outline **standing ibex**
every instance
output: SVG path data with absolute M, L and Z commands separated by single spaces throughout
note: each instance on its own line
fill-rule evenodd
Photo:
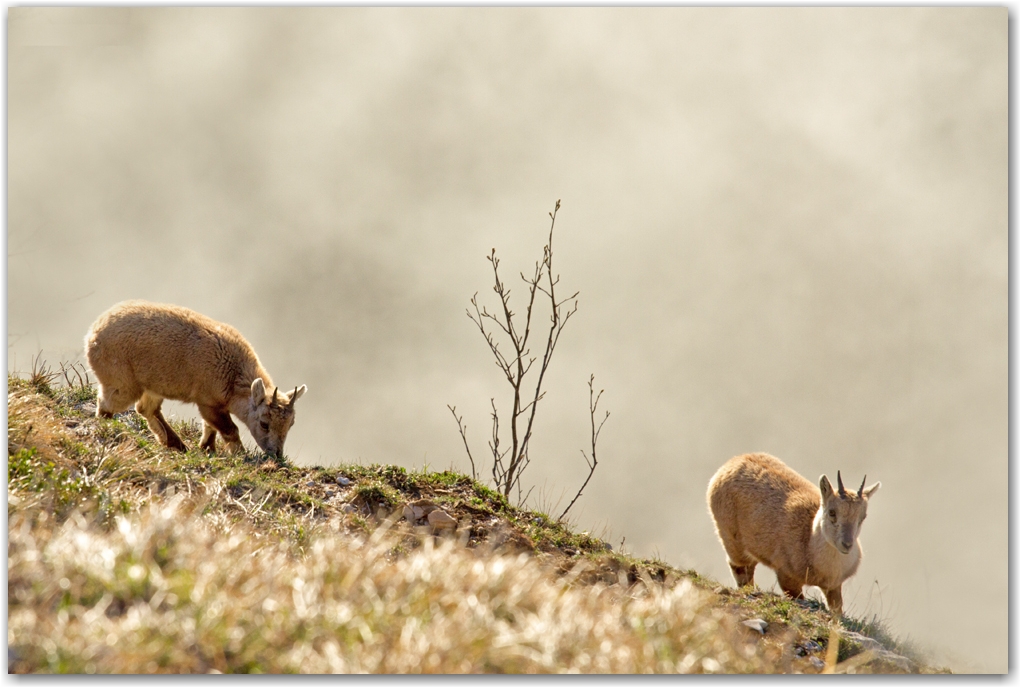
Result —
M 158 441 L 169 448 L 184 451 L 188 448 L 163 417 L 160 407 L 164 398 L 197 404 L 204 422 L 201 447 L 210 452 L 215 450 L 216 432 L 221 433 L 228 449 L 235 452 L 242 449 L 238 429 L 230 417 L 231 412 L 247 426 L 259 447 L 269 454 L 281 457 L 286 436 L 294 421 L 294 403 L 307 389 L 303 384 L 288 394 L 277 389 L 251 346 L 237 330 L 184 307 L 140 301 L 126 301 L 116 305 L 98 317 L 84 338 L 86 357 L 99 382 L 97 416 L 106 417 L 125 410 L 133 403 L 138 413 L 144 416 Z
M 845 490 L 838 471 L 838 491 L 834 491 L 827 477 L 821 475 L 818 488 L 770 454 L 756 453 L 734 457 L 724 464 L 710 480 L 707 495 L 708 504 L 737 585 L 752 584 L 756 565 L 760 562 L 776 572 L 780 587 L 792 598 L 803 598 L 803 585 L 818 586 L 825 593 L 830 611 L 838 617 L 842 612 L 842 583 L 856 572 L 862 557 L 858 535 L 867 510 L 868 500 L 879 487 L 880 482 L 866 488 L 863 480 L 856 494 Z

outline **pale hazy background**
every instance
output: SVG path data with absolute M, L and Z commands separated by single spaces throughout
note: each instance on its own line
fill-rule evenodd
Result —
M 579 311 L 566 327 L 547 379 L 525 482 L 537 485 L 531 504 L 560 512 L 587 472 L 579 449 L 588 447 L 587 376 L 593 371 L 610 417 L 599 444 L 600 464 L 573 521 L 636 554 L 658 557 L 733 584 L 703 500 L 709 476 L 732 454 L 761 450 L 775 454 L 812 480 L 840 469 L 849 484 L 882 480 L 861 538 L 867 558 L 844 592 L 851 615 L 885 618 L 894 633 L 916 639 L 957 670 L 1007 670 L 1007 279 L 1007 12 L 1006 8 L 244 9 L 19 9 L 8 11 L 8 369 L 25 370 L 40 349 L 51 363 L 81 358 L 81 339 L 94 317 L 119 300 L 137 297 L 186 305 L 238 327 L 282 387 L 309 384 L 286 449 L 300 465 L 354 461 L 466 471 L 469 466 L 447 403 L 464 414 L 476 458 L 485 454 L 490 395 L 506 413 L 506 389 L 483 341 L 464 313 L 473 292 L 494 305 L 487 253 L 495 246 L 508 279 L 540 257 L 553 203 L 563 198 L 554 251 L 563 289 L 581 290 Z M 758 584 L 770 588 L 775 578 L 759 568 Z

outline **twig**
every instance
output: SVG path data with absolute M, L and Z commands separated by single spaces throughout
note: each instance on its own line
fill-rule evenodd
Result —
M 560 207 L 560 201 L 557 200 L 554 211 L 550 213 L 551 222 L 548 242 L 544 249 L 543 262 L 545 275 L 549 284 L 548 291 L 540 286 L 543 269 L 538 269 L 534 280 L 530 282 L 532 289 L 532 299 L 536 288 L 549 296 L 551 305 L 550 328 L 535 390 L 534 400 L 528 406 L 530 411 L 519 455 L 526 455 L 533 429 L 535 415 L 538 401 L 543 397 L 541 387 L 558 339 L 568 320 L 577 310 L 577 298 L 579 291 L 563 301 L 557 302 L 555 296 L 555 286 L 559 281 L 559 277 L 552 277 L 552 242 L 556 216 Z M 574 307 L 561 317 L 561 306 L 574 299 Z
M 492 408 L 492 412 L 491 416 L 493 421 L 492 438 L 489 444 L 490 449 L 493 455 L 493 467 L 492 471 L 494 482 L 498 488 L 500 486 L 503 475 L 502 466 L 502 458 L 506 453 L 499 454 L 499 429 L 498 414 L 494 402 L 494 397 L 490 401 Z
M 521 493 L 522 491 L 519 480 L 517 484 L 518 494 L 518 502 L 517 504 L 518 508 L 522 507 L 527 501 L 534 488 L 534 485 L 530 488 L 525 496 L 521 499 Z
M 593 387 L 594 373 L 589 378 L 591 431 L 591 456 L 590 461 L 583 449 L 581 451 L 589 467 L 589 474 L 574 498 L 556 521 L 562 521 L 570 509 L 582 494 L 584 489 L 589 482 L 597 466 L 596 448 L 597 440 L 603 426 L 608 418 L 610 414 L 608 410 L 596 429 L 595 420 L 595 414 L 598 403 L 604 390 L 601 390 L 597 396 L 594 395 Z
M 73 372 L 77 380 L 80 388 L 84 390 L 91 385 L 87 371 L 81 362 L 77 362 L 66 365 L 62 361 L 58 363 L 66 384 L 69 389 L 74 389 L 74 381 L 68 373 Z M 85 374 L 84 380 L 81 373 L 78 369 L 80 365 Z
M 448 405 L 448 406 L 456 421 L 469 459 L 471 464 L 472 474 L 472 479 L 477 481 L 477 478 L 475 465 L 466 437 L 466 427 L 462 423 L 463 416 L 459 417 L 457 416 L 455 407 Z

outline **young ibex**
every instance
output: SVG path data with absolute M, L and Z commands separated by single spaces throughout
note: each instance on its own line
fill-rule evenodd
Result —
M 221 433 L 228 449 L 234 452 L 242 449 L 238 429 L 230 417 L 231 412 L 246 425 L 260 448 L 271 455 L 282 457 L 285 438 L 294 421 L 294 403 L 307 389 L 303 384 L 289 394 L 276 388 L 252 347 L 237 330 L 184 307 L 140 301 L 126 301 L 116 305 L 98 317 L 84 338 L 86 357 L 99 382 L 97 416 L 108 417 L 125 410 L 133 403 L 137 412 L 145 417 L 153 434 L 162 445 L 184 452 L 188 448 L 161 414 L 161 405 L 164 398 L 197 404 L 204 422 L 201 449 L 215 451 L 216 432 Z
M 863 480 L 857 493 L 845 490 L 838 471 L 838 491 L 834 491 L 827 477 L 821 475 L 818 488 L 773 456 L 761 452 L 734 457 L 724 464 L 710 480 L 707 495 L 708 504 L 737 586 L 752 584 L 756 565 L 760 562 L 776 572 L 780 588 L 793 599 L 802 598 L 804 585 L 818 586 L 825 593 L 830 611 L 838 617 L 842 612 L 842 583 L 856 572 L 862 557 L 858 536 L 867 511 L 868 500 L 880 486 L 880 482 L 866 488 Z

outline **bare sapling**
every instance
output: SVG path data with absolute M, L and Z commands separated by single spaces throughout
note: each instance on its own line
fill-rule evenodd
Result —
M 527 288 L 527 304 L 522 318 L 510 307 L 511 290 L 499 275 L 499 261 L 494 248 L 487 257 L 492 267 L 495 291 L 501 303 L 496 311 L 489 311 L 485 305 L 479 305 L 477 292 L 473 295 L 467 314 L 483 336 L 501 372 L 511 389 L 511 407 L 507 427 L 502 427 L 494 397 L 490 399 L 492 430 L 488 446 L 492 458 L 491 475 L 496 489 L 508 498 L 516 489 L 519 505 L 526 501 L 531 492 L 522 495 L 521 477 L 531 462 L 530 447 L 538 404 L 545 396 L 543 383 L 559 338 L 567 322 L 577 311 L 579 291 L 560 299 L 556 291 L 561 277 L 553 273 L 553 234 L 560 203 L 559 199 L 549 214 L 551 221 L 549 235 L 541 260 L 536 262 L 534 272 L 529 276 L 521 272 L 520 276 Z M 544 339 L 544 348 L 540 357 L 531 355 L 531 338 L 534 326 L 538 329 L 536 314 L 542 301 L 548 304 L 549 323 Z M 456 421 L 472 467 L 472 478 L 477 479 L 476 466 L 466 438 L 466 426 L 454 406 L 448 406 Z M 595 449 L 598 434 L 594 424 L 595 398 L 592 402 L 592 458 L 588 460 L 590 471 L 588 476 L 571 505 L 587 485 L 596 466 Z M 538 376 L 527 377 L 534 368 Z M 533 381 L 534 387 L 526 383 L 526 378 Z M 594 375 L 588 384 L 591 392 Z M 508 341 L 509 347 L 501 348 Z

